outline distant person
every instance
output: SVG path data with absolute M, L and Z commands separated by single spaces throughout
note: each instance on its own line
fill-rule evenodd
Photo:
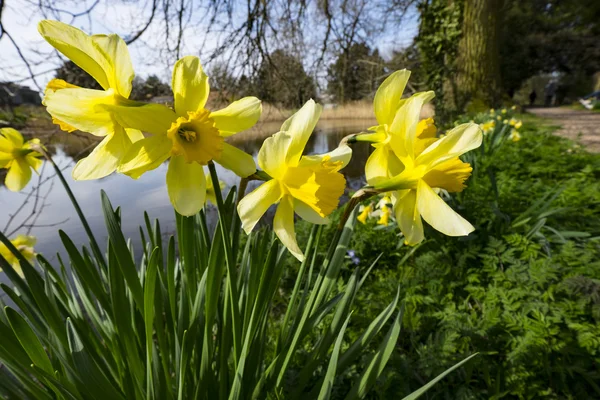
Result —
M 533 89 L 531 93 L 529 95 L 530 106 L 533 106 L 535 102 L 537 97 L 537 93 L 535 89 Z
M 553 105 L 553 101 L 556 94 L 556 92 L 557 86 L 555 81 L 551 79 L 545 87 L 544 92 L 545 90 L 545 107 L 549 107 Z

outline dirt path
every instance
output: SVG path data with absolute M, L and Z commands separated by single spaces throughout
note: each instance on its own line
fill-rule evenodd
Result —
M 595 112 L 558 107 L 551 108 L 533 108 L 526 110 L 553 123 L 562 127 L 556 133 L 556 134 L 579 142 L 586 147 L 588 151 L 600 153 L 600 113 Z

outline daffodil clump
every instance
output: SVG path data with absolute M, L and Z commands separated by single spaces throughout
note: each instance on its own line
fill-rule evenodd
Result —
M 519 141 L 521 137 L 519 130 L 522 126 L 522 121 L 515 118 L 513 115 L 516 110 L 516 106 L 513 106 L 509 109 L 504 108 L 500 110 L 500 115 L 497 115 L 496 110 L 492 109 L 487 113 L 478 114 L 475 119 L 479 124 L 485 136 L 499 135 L 503 137 L 506 136 L 514 142 Z M 497 141 L 500 138 L 496 138 Z
M 437 138 L 435 125 L 431 119 L 420 120 L 421 108 L 435 96 L 433 92 L 416 93 L 407 99 L 403 99 L 402 95 L 410 74 L 407 70 L 401 70 L 394 73 L 384 81 L 376 93 L 374 103 L 375 114 L 379 125 L 370 128 L 371 133 L 357 135 L 353 140 L 371 142 L 375 149 L 367 161 L 365 171 L 368 184 L 380 192 L 389 192 L 395 219 L 404 235 L 406 244 L 413 245 L 420 243 L 424 238 L 423 219 L 435 229 L 449 236 L 464 236 L 473 231 L 474 227 L 448 206 L 438 193 L 442 190 L 449 192 L 461 192 L 465 187 L 465 181 L 473 170 L 469 164 L 461 161 L 459 156 L 480 146 L 482 139 L 481 130 L 477 124 L 471 123 L 463 124 L 449 131 L 442 138 Z M 381 223 L 387 222 L 389 216 L 382 212 Z
M 38 158 L 43 156 L 32 148 L 33 147 L 40 145 L 39 139 L 33 139 L 26 142 L 20 132 L 12 128 L 0 128 L 0 168 L 4 168 L 8 169 L 5 180 L 5 186 L 10 190 L 16 192 L 21 191 L 27 184 L 30 180 L 32 175 L 32 170 L 38 173 L 43 162 Z

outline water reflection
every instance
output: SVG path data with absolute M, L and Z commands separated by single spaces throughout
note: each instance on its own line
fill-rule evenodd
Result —
M 108 195 L 114 207 L 120 206 L 122 211 L 124 236 L 131 238 L 135 247 L 139 245 L 139 226 L 144 224 L 143 212 L 147 211 L 152 219 L 159 218 L 163 232 L 170 233 L 174 232 L 174 212 L 168 198 L 165 183 L 167 164 L 145 174 L 139 179 L 135 181 L 126 176 L 115 174 L 96 181 L 74 181 L 71 177 L 71 170 L 74 165 L 72 155 L 77 152 L 68 146 L 57 145 L 54 157 L 56 163 L 65 168 L 64 173 L 94 233 L 103 246 L 107 237 L 100 201 L 100 190 L 104 190 Z M 19 229 L 19 233 L 26 233 L 30 228 L 30 233 L 38 238 L 36 251 L 53 260 L 57 252 L 63 254 L 64 250 L 57 233 L 58 228 L 64 230 L 78 246 L 87 244 L 85 232 L 62 187 L 49 166 L 45 166 L 40 179 L 34 176 L 28 187 L 19 193 L 10 192 L 4 187 L 0 187 L 0 228 L 4 233 L 9 233 L 29 216 L 28 225 L 34 218 L 30 217 L 34 210 L 36 219 L 33 227 L 24 226 Z M 346 135 L 364 130 L 371 125 L 370 121 L 358 121 L 332 123 L 328 120 L 319 125 L 309 141 L 306 150 L 307 154 L 323 153 L 336 148 L 340 140 Z M 347 193 L 341 200 L 346 201 L 348 192 L 356 190 L 364 184 L 364 164 L 369 153 L 369 146 L 364 143 L 354 144 L 352 161 L 343 171 L 348 181 Z M 233 143 L 256 157 L 263 140 L 241 136 Z M 218 167 L 219 178 L 227 184 L 227 189 L 239 183 L 239 179 L 233 173 Z M 281 124 L 260 126 L 267 132 L 276 132 Z M 26 197 L 40 181 L 44 182 L 38 193 Z M 273 218 L 274 209 L 265 216 L 266 222 Z M 250 190 L 257 186 L 259 182 L 251 182 Z M 44 209 L 39 213 L 42 202 L 46 203 Z M 214 221 L 215 217 L 209 213 L 209 219 Z M 10 218 L 20 209 L 14 220 Z M 39 198 L 36 205 L 36 194 Z

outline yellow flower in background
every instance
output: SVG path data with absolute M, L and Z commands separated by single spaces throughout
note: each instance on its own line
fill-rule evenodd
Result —
M 502 117 L 498 115 L 496 118 L 498 121 L 502 121 Z
M 502 114 L 506 114 L 507 112 L 507 110 L 506 109 L 502 109 L 501 112 Z
M 503 122 L 503 124 L 507 125 L 508 123 L 509 125 L 509 120 L 508 119 L 504 119 Z
M 127 47 L 124 41 L 117 35 L 88 35 L 74 27 L 57 21 L 43 20 L 38 25 L 39 32 L 48 43 L 94 78 L 104 90 L 97 90 L 82 88 L 58 79 L 50 81 L 46 89 L 43 103 L 56 124 L 63 130 L 69 132 L 80 130 L 104 138 L 89 155 L 78 162 L 72 172 L 74 180 L 98 179 L 108 175 L 115 171 L 120 161 L 133 142 L 143 138 L 142 132 L 135 129 L 127 129 L 120 125 L 104 106 L 118 104 L 126 104 L 132 106 L 139 106 L 144 104 L 128 100 L 131 90 L 134 73 Z M 148 105 L 148 107 L 158 109 L 157 105 Z
M 23 256 L 26 259 L 31 263 L 33 263 L 35 254 L 33 248 L 36 243 L 36 238 L 33 236 L 19 235 L 14 239 L 10 241 L 15 247 Z M 15 270 L 19 275 L 23 276 L 22 270 L 18 259 L 8 248 L 4 243 L 0 243 L 0 254 Z
M 273 178 L 264 183 L 242 199 L 238 206 L 238 211 L 245 233 L 250 233 L 262 216 L 272 204 L 278 204 L 273 223 L 275 233 L 281 241 L 296 258 L 302 261 L 304 256 L 297 243 L 294 226 L 294 212 L 304 219 L 315 224 L 324 224 L 328 222 L 327 216 L 337 208 L 340 197 L 344 191 L 346 182 L 344 176 L 339 172 L 351 159 L 351 149 L 345 144 L 328 153 L 320 155 L 303 156 L 304 149 L 321 113 L 322 107 L 310 99 L 302 108 L 283 123 L 280 131 L 265 140 L 258 154 L 258 165 Z
M 389 163 L 393 177 L 389 179 L 380 179 L 385 175 L 372 177 L 369 184 L 382 191 L 393 191 L 395 217 L 405 237 L 406 244 L 415 245 L 424 239 L 421 217 L 435 229 L 449 236 L 462 236 L 467 235 L 474 230 L 473 226 L 459 215 L 441 199 L 434 189 L 444 189 L 449 192 L 460 192 L 465 188 L 464 182 L 470 175 L 472 168 L 469 164 L 461 161 L 458 157 L 464 153 L 480 146 L 482 141 L 482 133 L 478 125 L 469 123 L 460 125 L 448 132 L 446 136 L 436 141 L 419 154 L 415 153 L 412 144 L 416 135 L 422 101 L 417 96 L 407 100 L 395 117 L 403 122 L 403 131 L 397 136 L 402 140 L 392 141 L 392 149 L 402 164 L 400 167 Z
M 403 170 L 403 161 L 409 154 L 420 153 L 427 147 L 437 140 L 436 135 L 437 131 L 432 118 L 425 119 L 421 121 L 417 120 L 414 127 L 414 135 L 408 141 L 403 137 L 406 130 L 406 121 L 400 118 L 398 110 L 410 101 L 411 106 L 419 115 L 422 106 L 434 98 L 433 91 L 417 93 L 407 99 L 402 99 L 402 95 L 410 75 L 410 71 L 401 70 L 393 73 L 384 81 L 378 89 L 374 99 L 374 110 L 379 125 L 368 129 L 374 133 L 359 134 L 355 136 L 355 140 L 370 142 L 375 149 L 371 154 L 366 162 L 365 171 L 367 181 L 371 183 L 388 179 Z M 394 147 L 401 148 L 400 152 L 394 151 Z
M 495 109 L 491 108 L 493 109 L 490 109 L 490 114 L 493 115 L 495 114 Z
M 511 126 L 515 126 L 517 122 L 517 120 L 513 118 L 512 117 L 509 121 L 509 125 Z
M 515 126 L 514 124 L 515 129 L 520 129 L 522 126 L 522 122 L 523 121 L 519 120 L 515 123 Z
M 517 108 L 516 104 L 515 106 L 514 104 L 511 108 L 511 110 L 515 111 Z
M 494 130 L 495 126 L 495 122 L 494 120 L 490 120 L 482 124 L 480 124 L 480 126 L 484 134 L 486 134 Z
M 520 134 L 516 129 L 512 129 L 510 135 L 510 139 L 514 142 L 516 142 L 520 140 L 521 139 L 521 135 Z
M 361 206 L 359 209 L 360 214 L 358 215 L 357 220 L 363 224 L 366 224 L 367 219 L 370 215 L 373 210 L 373 208 L 371 204 L 366 205 L 368 206 Z
M 172 86 L 174 97 L 174 111 L 164 106 L 158 115 L 153 108 L 116 105 L 107 106 L 123 126 L 142 130 L 152 135 L 133 144 L 123 159 L 118 171 L 136 179 L 146 172 L 156 168 L 170 158 L 166 179 L 169 197 L 177 212 L 186 216 L 195 215 L 205 203 L 207 187 L 203 166 L 213 160 L 242 177 L 251 176 L 256 170 L 255 162 L 250 155 L 225 142 L 224 138 L 252 127 L 259 120 L 262 110 L 261 102 L 255 97 L 246 97 L 232 103 L 224 109 L 212 112 L 205 109 L 210 90 L 208 77 L 203 70 L 198 57 L 188 56 L 177 61 L 173 69 Z
M 207 183 L 206 188 L 206 202 L 210 201 L 213 205 L 217 205 L 216 194 L 215 188 L 214 188 L 210 174 L 209 172 L 205 177 Z M 221 191 L 225 189 L 225 184 L 223 181 L 219 181 L 219 190 L 222 190 Z
M 42 155 L 30 148 L 34 144 L 39 145 L 39 139 L 35 139 L 25 142 L 21 133 L 12 128 L 0 128 L 0 168 L 4 168 L 8 169 L 5 180 L 6 187 L 13 192 L 17 192 L 23 189 L 31 179 L 31 168 L 37 173 L 43 162 L 38 158 Z
M 380 217 L 376 224 L 387 226 L 389 223 L 390 212 L 391 213 L 389 206 L 385 206 L 381 208 L 381 209 Z

